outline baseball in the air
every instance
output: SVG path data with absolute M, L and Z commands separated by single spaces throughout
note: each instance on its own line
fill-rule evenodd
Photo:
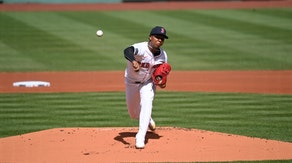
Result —
M 102 37 L 103 35 L 103 31 L 102 30 L 98 30 L 97 29 L 96 34 L 98 37 Z

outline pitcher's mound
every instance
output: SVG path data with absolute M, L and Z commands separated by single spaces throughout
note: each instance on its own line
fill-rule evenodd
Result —
M 20 162 L 24 163 L 39 162 L 53 162 L 58 163 L 69 162 L 71 163 L 84 162 L 88 163 L 93 162 L 185 162 L 224 161 L 247 160 L 275 160 L 292 159 L 292 143 L 241 136 L 193 129 L 189 129 L 168 127 L 159 128 L 154 132 L 147 132 L 146 145 L 145 149 L 135 149 L 135 135 L 138 129 L 136 128 L 61 128 L 53 129 L 0 139 L 0 162 Z

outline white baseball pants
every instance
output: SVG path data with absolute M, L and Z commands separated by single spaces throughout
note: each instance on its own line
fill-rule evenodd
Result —
M 128 109 L 128 112 L 131 118 L 135 119 L 139 119 L 139 130 L 136 136 L 136 139 L 145 140 L 146 132 L 147 134 L 148 127 L 151 117 L 153 104 L 156 88 L 152 81 L 148 80 L 147 82 L 140 84 L 135 84 L 127 82 L 126 83 L 126 101 Z

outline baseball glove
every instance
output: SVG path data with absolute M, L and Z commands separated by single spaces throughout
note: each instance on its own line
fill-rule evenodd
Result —
M 166 87 L 167 77 L 171 70 L 171 68 L 170 64 L 166 63 L 162 63 L 164 64 L 157 65 L 159 66 L 157 67 L 152 75 L 152 77 L 154 84 L 160 86 L 161 88 L 165 88 Z

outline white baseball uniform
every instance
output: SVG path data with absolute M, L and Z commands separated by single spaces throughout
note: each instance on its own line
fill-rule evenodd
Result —
M 149 50 L 148 46 L 148 42 L 137 43 L 132 45 L 134 48 L 134 55 L 135 59 L 140 65 L 140 70 L 136 72 L 133 68 L 132 64 L 129 60 L 125 72 L 126 96 L 126 103 L 128 108 L 128 112 L 131 118 L 135 119 L 139 119 L 139 130 L 136 136 L 136 139 L 145 140 L 145 138 L 151 117 L 154 97 L 155 96 L 156 88 L 152 81 L 152 74 L 155 70 L 154 66 L 162 63 L 167 62 L 167 55 L 165 51 L 160 47 L 160 54 L 156 56 Z

